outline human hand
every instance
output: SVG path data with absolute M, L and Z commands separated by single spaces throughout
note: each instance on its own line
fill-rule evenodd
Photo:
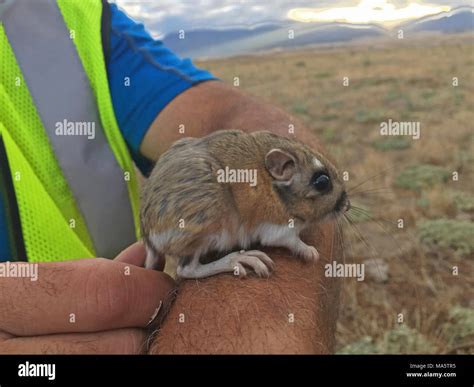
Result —
M 12 278 L 0 277 L 0 353 L 15 354 L 62 354 L 79 353 L 84 354 L 141 353 L 147 351 L 144 345 L 147 335 L 145 328 L 153 315 L 175 286 L 174 281 L 164 273 L 142 268 L 145 258 L 144 246 L 140 243 L 136 243 L 125 250 L 114 260 L 99 258 L 60 262 L 38 263 L 38 280 L 32 282 L 30 278 Z

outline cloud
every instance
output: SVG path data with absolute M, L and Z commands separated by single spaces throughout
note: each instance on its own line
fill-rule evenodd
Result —
M 182 29 L 186 31 L 202 28 L 225 28 L 239 26 L 250 26 L 265 23 L 287 21 L 289 10 L 297 8 L 304 8 L 319 9 L 353 7 L 359 4 L 360 0 L 275 0 L 271 1 L 249 0 L 162 0 L 158 1 L 148 0 L 116 0 L 114 1 L 132 17 L 143 22 L 153 35 L 160 36 Z M 463 5 L 470 5 L 470 0 L 435 0 L 431 1 L 415 0 L 419 3 L 426 5 L 455 7 Z M 386 0 L 397 8 L 406 7 L 414 1 L 408 0 Z
M 433 15 L 442 12 L 450 11 L 451 7 L 445 6 L 423 4 L 412 2 L 401 6 L 397 6 L 388 0 L 361 0 L 356 6 L 334 7 L 328 9 L 302 8 L 295 8 L 289 11 L 288 16 L 292 20 L 304 22 L 327 22 L 340 21 L 352 23 L 372 23 L 370 22 L 382 23 L 419 18 L 429 15 Z

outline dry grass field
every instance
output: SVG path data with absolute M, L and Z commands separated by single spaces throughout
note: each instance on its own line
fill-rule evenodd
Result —
M 446 37 L 429 37 L 415 40 L 377 41 L 348 46 L 316 48 L 200 62 L 200 66 L 209 69 L 224 80 L 231 82 L 238 75 L 242 89 L 273 103 L 280 105 L 300 118 L 316 133 L 343 170 L 349 173 L 349 188 L 370 179 L 354 191 L 352 202 L 366 212 L 353 211 L 354 227 L 345 227 L 346 262 L 367 263 L 365 281 L 359 282 L 354 278 L 345 278 L 337 337 L 339 353 L 474 353 L 474 197 L 473 193 L 474 171 L 474 48 L 472 34 Z M 391 118 L 395 121 L 421 122 L 421 136 L 417 141 L 408 136 L 380 136 L 380 123 Z M 348 87 L 343 85 L 343 77 L 349 77 Z M 458 86 L 453 86 L 453 77 L 458 78 Z M 403 228 L 399 228 L 399 219 L 403 219 Z

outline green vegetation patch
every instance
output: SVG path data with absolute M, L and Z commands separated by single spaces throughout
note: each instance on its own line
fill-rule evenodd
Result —
M 399 150 L 408 149 L 411 145 L 411 141 L 409 138 L 400 136 L 394 136 L 386 138 L 374 142 L 372 145 L 375 149 L 382 151 Z
M 297 114 L 308 114 L 308 111 L 307 106 L 302 103 L 296 102 L 291 108 L 292 111 Z
M 432 249 L 444 248 L 445 249 L 452 249 L 462 254 L 470 254 L 474 253 L 474 223 L 467 220 L 443 219 L 438 219 L 434 220 L 430 220 L 423 223 L 418 227 L 419 237 L 423 244 Z
M 418 191 L 425 187 L 429 187 L 441 183 L 445 182 L 449 179 L 450 173 L 442 167 L 428 164 L 422 165 L 413 165 L 408 167 L 400 173 L 396 179 L 395 184 L 398 187 Z
M 435 96 L 436 95 L 436 91 L 432 89 L 428 89 L 421 92 L 421 97 L 426 100 L 428 100 Z
M 327 78 L 333 75 L 331 74 L 333 73 L 327 72 L 321 72 L 317 73 L 313 76 L 317 79 L 322 79 Z
M 454 195 L 454 200 L 456 207 L 458 210 L 467 212 L 474 211 L 474 196 L 467 193 L 461 192 L 459 192 Z
M 399 326 L 399 327 L 386 331 L 381 339 L 376 342 L 371 336 L 364 336 L 359 340 L 349 344 L 342 348 L 338 353 L 341 354 L 410 354 L 437 353 L 437 346 L 431 342 L 421 333 L 404 325 Z
M 326 115 L 322 115 L 321 118 L 322 121 L 331 121 L 336 120 L 340 117 L 336 114 L 324 114 Z
M 449 312 L 449 318 L 447 322 L 442 325 L 442 334 L 451 347 L 455 347 L 467 342 L 471 342 L 474 337 L 474 310 L 471 308 L 467 308 L 457 305 L 451 308 Z
M 378 123 L 383 120 L 386 119 L 387 114 L 386 116 L 385 112 L 376 110 L 371 110 L 373 111 L 360 111 L 356 112 L 355 121 L 358 123 L 371 123 L 378 122 Z
M 359 340 L 354 342 L 347 345 L 337 352 L 339 354 L 379 354 L 380 352 L 378 347 L 371 336 L 364 336 Z
M 334 140 L 337 136 L 337 131 L 333 128 L 325 128 L 322 133 L 321 135 L 324 141 L 329 142 Z
M 404 325 L 401 326 L 386 332 L 383 341 L 383 349 L 382 353 L 391 354 L 417 354 L 436 353 L 437 349 L 435 345 L 429 341 L 426 337 L 419 332 Z

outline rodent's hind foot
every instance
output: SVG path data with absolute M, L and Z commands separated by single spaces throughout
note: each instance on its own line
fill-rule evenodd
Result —
M 269 277 L 271 272 L 274 268 L 274 264 L 271 258 L 263 252 L 258 250 L 250 250 L 248 251 L 242 250 L 237 252 L 233 252 L 215 261 L 205 264 L 201 264 L 197 258 L 187 265 L 179 265 L 177 269 L 177 274 L 180 278 L 187 279 L 195 279 L 204 278 L 218 274 L 231 272 L 235 275 L 243 278 L 247 276 L 247 272 L 246 268 L 252 269 L 258 277 Z
M 232 262 L 234 275 L 241 277 L 247 277 L 247 272 L 245 267 L 251 268 L 258 277 L 263 277 L 268 278 L 271 272 L 274 268 L 274 262 L 268 255 L 261 251 L 257 250 L 252 250 L 248 251 L 243 250 L 229 254 L 229 255 L 233 255 L 231 262 Z

